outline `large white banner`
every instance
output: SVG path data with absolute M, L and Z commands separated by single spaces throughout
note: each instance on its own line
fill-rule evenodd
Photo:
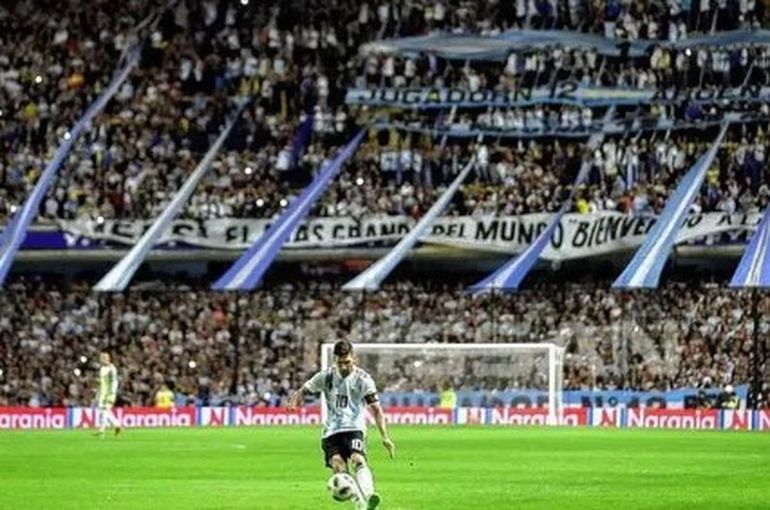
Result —
M 638 247 L 657 220 L 655 216 L 633 216 L 607 212 L 591 214 L 568 214 L 563 217 L 541 257 L 548 260 L 564 260 L 611 253 Z M 519 253 L 528 247 L 547 226 L 551 214 L 531 214 L 511 217 L 440 217 L 422 240 L 427 243 L 507 254 Z M 373 216 L 358 220 L 350 217 L 308 219 L 293 232 L 285 248 L 341 248 L 359 246 L 391 246 L 408 233 L 415 223 L 413 218 L 401 216 Z M 229 250 L 242 250 L 252 244 L 269 226 L 270 219 L 218 219 L 205 221 L 177 220 L 158 242 L 168 247 L 183 246 Z M 59 226 L 66 234 L 68 244 L 73 248 L 93 247 L 95 243 L 104 242 L 117 246 L 134 244 L 152 222 L 110 220 L 100 223 L 91 220 L 61 221 Z M 729 215 L 720 213 L 704 213 L 688 216 L 677 238 L 678 243 L 702 239 L 711 242 L 718 233 L 754 231 L 762 218 L 761 213 Z

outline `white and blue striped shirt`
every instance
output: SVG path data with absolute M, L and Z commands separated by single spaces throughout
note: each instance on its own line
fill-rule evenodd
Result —
M 336 367 L 331 367 L 317 373 L 305 383 L 304 387 L 307 393 L 323 393 L 325 397 L 327 413 L 323 428 L 323 437 L 325 438 L 341 432 L 358 431 L 366 434 L 366 415 L 367 397 L 376 396 L 377 392 L 376 386 L 371 376 L 363 369 L 356 367 L 347 377 L 343 378 Z

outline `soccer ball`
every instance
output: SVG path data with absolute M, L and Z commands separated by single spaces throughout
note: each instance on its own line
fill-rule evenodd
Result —
M 354 496 L 356 483 L 352 476 L 347 473 L 336 473 L 331 477 L 327 483 L 327 488 L 330 492 L 333 498 L 337 501 L 348 501 Z

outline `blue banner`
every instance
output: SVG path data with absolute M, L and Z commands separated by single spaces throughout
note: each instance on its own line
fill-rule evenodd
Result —
M 336 157 L 321 170 L 310 185 L 290 205 L 278 219 L 230 268 L 227 272 L 212 285 L 213 290 L 251 290 L 255 288 L 281 248 L 318 198 L 323 192 L 347 159 L 352 156 L 363 138 L 365 131 L 361 130 L 339 153 Z
M 754 287 L 770 287 L 770 207 L 769 205 L 764 214 L 763 219 L 752 238 L 730 282 L 730 286 L 735 288 Z
M 636 106 L 646 104 L 668 104 L 695 103 L 703 105 L 737 101 L 746 102 L 770 102 L 770 87 L 757 84 L 747 85 L 743 87 L 692 89 L 643 89 L 584 85 L 578 81 L 567 80 L 558 82 L 551 87 L 541 87 L 529 89 L 520 89 L 508 92 L 492 90 L 472 90 L 451 88 L 356 88 L 347 90 L 345 98 L 346 104 L 420 109 L 427 110 L 455 107 L 464 108 L 477 108 L 492 107 L 501 108 L 520 107 L 544 104 L 598 107 L 614 105 L 623 106 Z
M 625 47 L 628 57 L 643 57 L 654 45 L 678 49 L 702 47 L 723 48 L 736 45 L 746 46 L 751 45 L 770 46 L 770 31 L 744 29 L 701 36 L 690 37 L 674 42 L 655 40 L 643 40 L 627 41 L 609 38 L 600 35 L 566 30 L 510 30 L 496 36 L 487 36 L 441 33 L 428 35 L 377 41 L 363 45 L 361 50 L 363 54 L 378 53 L 394 53 L 409 56 L 428 54 L 451 60 L 474 61 L 504 61 L 511 52 L 532 49 L 542 49 L 554 47 L 592 49 L 599 54 L 614 57 L 622 56 Z
M 489 129 L 443 128 L 419 127 L 401 123 L 378 122 L 372 126 L 376 129 L 383 130 L 396 129 L 403 132 L 424 134 L 434 137 L 443 137 L 465 139 L 474 139 L 480 136 L 492 139 L 523 139 L 552 137 L 567 138 L 586 138 L 594 134 L 611 135 L 618 135 L 641 132 L 712 128 L 720 125 L 725 122 L 745 124 L 755 122 L 768 122 L 770 118 L 756 113 L 747 113 L 727 112 L 718 119 L 710 120 L 686 121 L 676 121 L 672 119 L 647 119 L 637 118 L 629 120 L 612 120 L 605 122 L 595 122 L 588 127 L 582 126 L 563 128 L 559 127 L 553 128 L 549 127 L 525 129 L 509 129 L 501 130 Z
M 707 171 L 714 159 L 729 124 L 725 123 L 716 139 L 706 153 L 701 156 L 680 182 L 675 190 L 669 197 L 665 207 L 658 220 L 634 256 L 621 275 L 617 278 L 612 287 L 616 289 L 633 288 L 657 288 L 660 276 L 666 261 L 676 239 L 679 230 L 689 211 L 691 204 L 701 185 Z
M 139 61 L 141 52 L 141 44 L 131 50 L 127 55 L 126 63 L 123 68 L 118 70 L 115 76 L 105 90 L 89 107 L 80 119 L 66 135 L 38 180 L 32 192 L 23 205 L 17 212 L 9 226 L 0 238 L 2 242 L 0 246 L 0 287 L 3 286 L 16 254 L 26 235 L 27 229 L 39 210 L 40 204 L 57 173 L 81 133 L 91 121 L 104 107 L 116 92 Z

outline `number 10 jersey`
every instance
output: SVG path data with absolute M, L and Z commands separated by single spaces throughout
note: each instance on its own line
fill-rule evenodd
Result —
M 363 369 L 356 367 L 348 376 L 343 378 L 336 367 L 331 367 L 317 373 L 306 382 L 304 386 L 306 392 L 315 394 L 324 393 L 327 414 L 323 427 L 323 437 L 325 438 L 341 432 L 358 431 L 366 434 L 366 406 L 370 403 L 377 401 L 377 389 L 372 377 Z

